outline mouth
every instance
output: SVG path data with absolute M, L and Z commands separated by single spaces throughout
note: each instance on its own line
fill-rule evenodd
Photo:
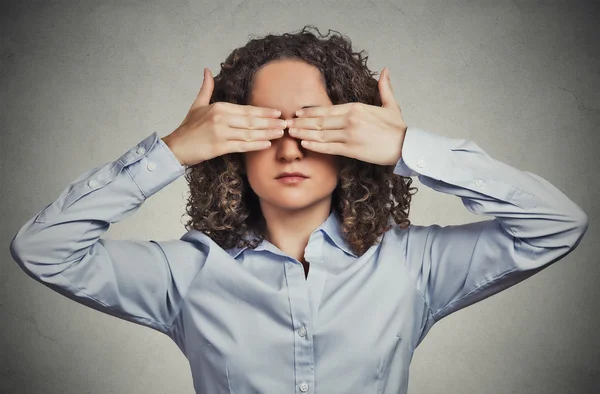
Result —
M 282 173 L 277 176 L 276 179 L 291 178 L 300 178 L 304 179 L 308 178 L 307 176 L 302 173 L 296 172 L 292 172 L 294 173 Z
M 309 179 L 308 178 L 300 176 L 283 176 L 275 179 L 286 184 L 292 184 L 299 183 L 307 179 Z

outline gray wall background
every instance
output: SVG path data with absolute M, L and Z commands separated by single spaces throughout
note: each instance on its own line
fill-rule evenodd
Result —
M 2 1 L 0 21 L 0 163 L 2 208 L 0 283 L 0 393 L 193 393 L 189 363 L 169 338 L 159 333 L 86 308 L 42 286 L 21 271 L 9 254 L 9 242 L 21 226 L 60 194 L 70 181 L 89 168 L 115 159 L 154 130 L 164 137 L 180 124 L 201 86 L 203 66 L 218 74 L 219 64 L 232 51 L 254 36 L 297 30 L 310 22 L 326 33 L 329 27 L 349 36 L 356 49 L 367 49 L 370 69 L 390 68 L 395 95 L 407 123 L 450 137 L 471 139 L 495 158 L 543 177 L 563 191 L 588 214 L 591 226 L 579 247 L 561 261 L 524 282 L 439 321 L 414 354 L 409 389 L 410 393 L 590 393 L 600 388 L 600 339 L 597 319 L 600 271 L 598 252 L 599 189 L 600 63 L 600 15 L 598 1 L 453 0 L 365 1 L 115 1 Z M 112 226 L 104 237 L 118 239 L 173 239 L 183 235 L 186 183 L 182 177 L 146 202 L 134 216 Z M 458 198 L 430 190 L 415 179 L 418 191 L 409 216 L 414 224 L 457 224 L 482 220 L 466 210 Z

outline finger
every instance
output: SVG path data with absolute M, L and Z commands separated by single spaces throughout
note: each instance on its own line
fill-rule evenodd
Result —
M 306 129 L 300 129 L 295 127 L 289 129 L 289 133 L 292 137 L 303 140 L 308 140 L 318 142 L 340 142 L 347 143 L 349 139 L 348 136 L 348 132 L 342 129 L 331 129 L 333 130 L 326 129 L 322 130 Z
M 243 115 L 237 115 L 233 114 L 227 116 L 226 123 L 229 127 L 243 129 L 253 129 L 251 130 L 260 129 L 285 129 L 287 126 L 287 121 L 280 119 L 276 119 L 269 117 L 261 117 L 250 115 L 249 116 Z M 251 109 L 250 111 L 258 112 L 255 110 Z M 265 112 L 261 110 L 261 111 L 265 116 Z
M 281 129 L 254 129 L 254 130 L 242 128 L 229 128 L 224 134 L 226 140 L 231 141 L 244 141 L 248 142 L 259 141 L 267 141 L 272 139 L 281 138 L 285 132 Z
M 333 116 L 337 116 L 342 115 L 348 112 L 354 103 L 345 103 L 329 106 L 318 106 L 314 107 L 306 108 L 296 111 L 296 116 L 301 117 L 312 117 Z
M 389 69 L 386 67 L 380 77 L 378 82 L 378 86 L 381 100 L 382 104 L 382 107 L 387 108 L 393 109 L 400 112 L 401 110 L 399 105 L 395 99 L 391 83 Z
M 321 130 L 323 129 L 328 130 L 339 129 L 343 129 L 348 126 L 347 123 L 347 116 L 344 114 L 340 115 L 324 115 L 320 116 L 310 117 L 295 118 L 287 121 L 287 125 L 294 128 L 305 129 Z
M 347 145 L 343 143 L 335 143 L 337 142 L 329 143 L 324 143 L 312 141 L 302 140 L 301 145 L 307 149 L 320 153 L 332 155 L 337 155 L 348 156 L 348 152 Z
M 192 109 L 197 108 L 203 106 L 209 105 L 210 99 L 212 95 L 214 87 L 214 80 L 211 72 L 209 68 L 204 68 L 203 81 L 201 88 L 194 102 L 191 107 Z
M 265 118 L 277 117 L 281 116 L 281 112 L 273 108 L 248 105 L 243 105 L 225 102 L 222 102 L 228 113 L 233 115 L 254 117 Z
M 227 152 L 243 152 L 259 150 L 265 149 L 271 146 L 271 141 L 227 141 Z

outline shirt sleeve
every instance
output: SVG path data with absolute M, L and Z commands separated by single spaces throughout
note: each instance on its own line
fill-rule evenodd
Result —
M 491 157 L 471 140 L 447 138 L 410 126 L 405 135 L 401 158 L 394 169 L 394 173 L 405 176 L 417 176 L 421 183 L 437 191 L 458 196 L 467 210 L 475 214 L 493 216 L 495 219 L 460 225 L 438 226 L 410 226 L 402 240 L 406 265 L 429 309 L 429 315 L 423 325 L 420 342 L 435 322 L 456 311 L 488 297 L 520 282 L 568 255 L 580 242 L 588 227 L 588 217 L 574 202 L 544 178 L 532 173 L 519 170 Z
M 24 224 L 11 241 L 10 250 L 14 259 L 27 274 L 41 283 L 75 301 L 108 314 L 166 333 L 178 312 L 189 285 L 203 261 L 169 261 L 170 252 L 180 240 L 163 241 L 117 240 L 99 239 L 111 224 L 124 219 L 138 210 L 144 201 L 182 175 L 186 171 L 155 131 L 116 160 L 91 169 L 74 180 L 57 199 Z

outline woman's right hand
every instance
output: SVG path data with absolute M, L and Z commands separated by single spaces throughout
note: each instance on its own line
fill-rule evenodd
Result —
M 278 119 L 281 113 L 275 109 L 248 105 L 241 105 L 225 102 L 218 102 L 208 105 L 214 88 L 214 79 L 209 69 L 205 68 L 203 84 L 198 95 L 180 126 L 170 134 L 161 138 L 177 158 L 181 165 L 190 166 L 228 153 L 252 151 L 268 148 L 271 144 L 269 140 L 282 137 L 287 126 L 285 120 Z

